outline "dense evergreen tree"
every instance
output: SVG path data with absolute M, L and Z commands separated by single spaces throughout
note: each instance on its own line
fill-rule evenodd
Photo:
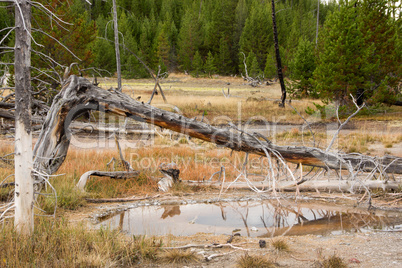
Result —
M 200 26 L 198 12 L 198 5 L 193 4 L 191 8 L 187 10 L 184 16 L 181 24 L 181 28 L 178 37 L 178 55 L 182 70 L 191 70 L 191 62 L 193 59 L 195 52 L 198 50 L 202 40 L 200 40 Z
M 34 27 L 41 31 L 34 31 L 34 37 L 37 43 L 43 45 L 43 47 L 34 48 L 51 57 L 55 61 L 64 65 L 69 65 L 74 62 L 79 62 L 82 67 L 87 67 L 92 65 L 94 54 L 91 48 L 92 43 L 96 37 L 96 26 L 95 22 L 90 20 L 90 17 L 81 1 L 66 1 L 62 3 L 56 0 L 50 1 L 38 1 L 45 5 L 57 15 L 70 24 L 62 25 L 55 23 L 49 23 L 49 16 L 37 9 L 33 14 Z M 48 67 L 51 62 L 41 56 L 33 55 L 32 61 L 37 68 Z M 63 47 L 60 43 L 69 48 L 81 61 L 76 58 Z
M 216 73 L 217 70 L 215 62 L 215 58 L 211 51 L 209 51 L 207 57 L 204 67 L 205 70 L 208 75 L 211 76 Z
M 316 66 L 315 62 L 314 47 L 312 43 L 305 38 L 301 38 L 299 42 L 297 51 L 291 65 L 292 73 L 291 77 L 293 81 L 292 85 L 292 89 L 294 95 L 303 97 L 310 96 L 314 96 L 312 79 Z
M 273 48 L 270 48 L 268 51 L 265 65 L 264 74 L 265 77 L 271 79 L 276 76 L 276 65 L 275 56 L 273 50 Z
M 339 10 L 328 17 L 320 38 L 318 65 L 314 73 L 317 89 L 322 98 L 335 99 L 344 104 L 349 97 L 349 93 L 358 98 L 363 92 L 366 98 L 375 97 L 380 99 L 389 98 L 398 94 L 395 81 L 400 79 L 400 53 L 397 49 L 397 41 L 396 22 L 387 11 L 386 1 L 380 0 L 364 0 L 350 2 L 341 1 Z
M 254 77 L 254 78 L 260 76 L 262 72 L 261 71 L 259 67 L 259 64 L 256 57 L 254 56 L 251 60 L 250 68 L 249 72 L 249 76 Z
M 201 58 L 206 59 L 209 51 L 214 55 L 217 72 L 224 75 L 241 72 L 242 61 L 238 56 L 241 51 L 248 55 L 251 51 L 256 54 L 259 70 L 265 70 L 268 51 L 272 44 L 272 35 L 269 0 L 165 0 L 161 1 L 151 0 L 136 1 L 128 0 L 117 0 L 120 14 L 125 13 L 128 27 L 124 32 L 120 28 L 125 40 L 130 40 L 133 47 L 150 68 L 156 69 L 159 64 L 161 53 L 163 61 L 170 71 L 181 70 L 191 71 L 195 53 L 199 51 Z M 277 14 L 279 37 L 284 53 L 284 62 L 290 62 L 296 50 L 298 41 L 301 36 L 307 37 L 310 41 L 315 32 L 315 18 L 316 0 L 295 1 L 279 1 Z M 98 36 L 104 36 L 106 23 L 111 20 L 110 11 L 110 3 L 102 0 L 92 0 L 92 6 L 87 5 L 87 9 L 91 11 L 91 18 L 98 23 L 100 17 L 104 21 L 98 25 Z M 129 53 L 124 53 L 123 74 L 125 67 L 133 71 Z M 324 21 L 330 5 L 322 4 L 320 21 Z M 102 55 L 107 45 L 97 41 L 93 51 L 97 54 L 97 48 L 102 49 Z M 102 60 L 96 56 L 95 64 L 101 68 Z M 107 69 L 113 65 L 113 61 L 107 60 Z M 141 76 L 141 70 L 137 70 L 135 77 Z M 284 63 L 284 72 L 290 67 Z
M 401 46 L 398 47 L 398 23 L 392 15 L 396 15 L 394 7 L 394 1 L 378 0 L 365 0 L 358 3 L 361 22 L 359 26 L 360 30 L 364 35 L 365 47 L 373 46 L 373 51 L 368 60 L 368 64 L 373 64 L 377 67 L 369 73 L 369 77 L 371 84 L 371 88 L 365 88 L 364 93 L 365 97 L 369 97 L 376 101 L 393 103 L 392 98 L 398 94 L 398 85 L 401 81 L 402 61 L 402 57 Z M 401 41 L 399 35 L 399 46 Z
M 14 8 L 6 7 L 9 3 L 0 3 L 0 30 L 4 30 L 0 32 L 0 40 L 4 39 L 3 43 L 0 44 L 0 46 L 6 47 L 7 46 L 11 47 L 14 45 L 12 45 L 14 41 L 14 32 L 10 30 L 12 29 L 9 27 L 14 27 L 14 17 L 13 19 Z M 3 52 L 5 53 L 0 54 L 0 62 L 12 62 L 13 54 L 14 51 L 10 50 L 7 52 Z M 1 71 L 7 68 L 9 68 L 2 65 L 0 65 L 0 76 L 4 73 Z
M 198 50 L 197 50 L 194 56 L 193 64 L 192 66 L 193 72 L 192 72 L 195 77 L 199 77 L 199 76 L 203 71 L 203 61 L 200 54 Z
M 167 31 L 169 30 L 166 25 L 159 26 L 160 30 L 160 31 L 157 38 L 157 56 L 160 61 L 163 61 L 164 66 L 169 67 L 170 43 L 169 45 L 169 43 Z
M 314 93 L 323 98 L 343 101 L 351 93 L 357 96 L 359 92 L 364 92 L 365 97 L 378 101 L 386 101 L 391 96 L 396 96 L 401 75 L 401 58 L 402 44 L 400 36 L 400 5 L 397 0 L 363 0 L 321 1 L 318 30 L 320 34 L 318 46 L 314 46 L 317 17 L 317 0 L 280 0 L 275 2 L 280 55 L 284 74 L 294 81 L 293 85 L 304 95 Z M 227 75 L 245 73 L 242 52 L 246 55 L 249 75 L 254 76 L 262 74 L 269 79 L 275 77 L 275 67 L 270 0 L 117 0 L 119 22 L 122 44 L 136 54 L 156 73 L 159 65 L 169 71 L 188 71 L 195 75 L 203 73 Z M 111 8 L 111 1 L 91 0 L 92 6 L 81 0 L 47 1 L 39 0 L 64 19 L 75 24 L 66 26 L 69 31 L 65 31 L 39 13 L 34 14 L 36 27 L 48 32 L 67 46 L 82 59 L 80 67 L 91 66 L 115 72 L 115 62 L 112 43 L 103 38 L 113 40 Z M 34 36 L 36 41 L 45 45 L 43 51 L 65 65 L 77 61 L 52 40 L 36 32 Z M 149 77 L 148 73 L 132 53 L 121 49 L 122 72 L 125 77 Z M 14 14 L 11 8 L 0 8 L 0 29 L 13 25 Z M 1 45 L 13 46 L 13 33 Z M 317 66 L 312 79 L 310 74 L 314 68 L 312 57 L 315 57 Z M 43 59 L 34 57 L 33 62 L 45 66 Z M 3 62 L 11 55 L 4 52 L 0 57 Z M 6 30 L 0 32 L 0 40 L 6 35 Z
M 264 66 L 266 59 L 267 52 L 267 48 L 271 47 L 273 43 L 272 26 L 272 22 L 270 14 L 270 6 L 264 1 L 253 1 L 250 12 L 250 14 L 247 19 L 240 39 L 240 51 L 244 52 L 246 55 L 252 51 L 255 54 L 260 67 Z
M 234 59 L 238 55 L 240 47 L 240 39 L 246 22 L 247 16 L 248 18 L 249 7 L 246 2 L 246 0 L 239 0 L 236 7 L 235 12 L 235 23 L 233 31 L 233 47 L 232 56 Z
M 218 57 L 219 57 L 218 62 L 218 70 L 220 74 L 226 75 L 234 73 L 235 70 L 233 62 L 230 51 L 230 40 L 228 37 L 224 37 L 222 36 L 220 40 L 220 43 Z

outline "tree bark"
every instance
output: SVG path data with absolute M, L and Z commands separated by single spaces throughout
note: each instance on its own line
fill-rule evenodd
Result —
M 275 0 L 271 0 L 272 6 L 272 10 L 273 30 L 274 43 L 276 58 L 277 70 L 278 78 L 280 82 L 282 95 L 281 98 L 281 102 L 280 106 L 285 108 L 286 93 L 286 89 L 283 76 L 281 60 L 279 48 L 279 44 L 277 30 L 276 22 L 275 5 Z
M 374 158 L 352 154 L 338 154 L 324 151 L 319 148 L 275 145 L 264 139 L 258 139 L 248 134 L 239 132 L 229 128 L 225 129 L 214 127 L 205 123 L 186 118 L 181 115 L 156 108 L 143 102 L 139 102 L 118 91 L 107 91 L 95 86 L 84 78 L 71 75 L 55 98 L 34 150 L 35 159 L 33 167 L 49 174 L 56 172 L 65 159 L 69 145 L 71 134 L 68 128 L 72 120 L 81 114 L 89 110 L 96 110 L 132 118 L 139 121 L 165 128 L 238 151 L 242 151 L 266 156 L 264 150 L 271 152 L 272 156 L 276 157 L 273 152 L 282 157 L 288 162 L 330 169 L 346 169 L 351 166 L 366 171 L 370 171 L 379 167 L 385 172 L 402 174 L 402 159 L 392 157 Z
M 16 120 L 15 119 L 14 113 L 0 108 L 0 117 L 3 118 L 12 120 Z
M 33 215 L 33 181 L 31 176 L 32 166 L 32 143 L 31 120 L 31 78 L 30 74 L 31 62 L 31 6 L 29 2 L 25 0 L 17 0 L 15 10 L 15 92 L 15 181 L 15 215 L 14 222 L 16 230 L 22 234 L 31 235 L 34 227 Z

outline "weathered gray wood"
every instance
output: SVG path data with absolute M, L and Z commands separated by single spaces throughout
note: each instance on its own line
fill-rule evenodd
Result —
M 11 110 L 7 110 L 3 109 L 0 108 L 0 118 L 3 118 L 11 120 L 15 120 L 15 112 Z M 31 116 L 31 123 L 42 123 L 44 122 L 43 117 L 39 116 Z M 30 126 L 32 127 L 30 128 L 36 128 L 34 127 Z
M 374 180 L 361 182 L 344 180 L 313 180 L 311 181 L 307 181 L 297 186 L 298 190 L 308 192 L 314 191 L 327 192 L 349 192 L 353 193 L 366 191 L 366 189 L 382 189 L 385 191 L 393 190 L 392 191 L 398 190 L 400 186 L 400 182 Z M 296 183 L 291 181 L 281 181 L 276 183 L 275 188 L 276 191 L 290 191 L 294 192 L 296 189 Z M 223 188 L 227 188 L 230 184 L 231 189 L 251 190 L 248 183 L 244 182 L 233 184 L 228 182 L 223 184 Z M 264 182 L 254 182 L 253 186 L 260 190 L 265 190 L 272 189 L 272 183 L 266 181 Z M 218 189 L 222 189 L 222 184 L 214 182 L 191 182 L 183 181 L 192 184 L 206 185 Z
M 15 119 L 14 113 L 0 108 L 0 117 L 3 118 L 13 120 Z
M 15 107 L 15 104 L 13 103 L 4 102 L 0 102 L 0 108 L 6 109 L 10 109 Z
M 64 85 L 61 91 L 55 98 L 34 150 L 35 160 L 35 167 L 43 170 L 49 174 L 53 174 L 62 164 L 67 153 L 70 135 L 68 127 L 74 118 L 91 109 L 127 117 L 181 133 L 206 141 L 238 151 L 242 151 L 265 156 L 264 149 L 279 154 L 288 162 L 331 169 L 345 169 L 349 162 L 355 167 L 359 167 L 367 171 L 373 170 L 377 165 L 385 166 L 392 162 L 386 171 L 402 174 L 402 159 L 387 157 L 376 159 L 365 156 L 349 154 L 342 155 L 324 151 L 318 148 L 290 146 L 279 146 L 262 139 L 258 140 L 248 135 L 229 128 L 225 129 L 214 127 L 205 123 L 184 117 L 180 115 L 153 107 L 145 103 L 137 101 L 118 91 L 107 91 L 95 86 L 82 77 L 71 76 Z
M 114 172 L 102 171 L 92 170 L 85 173 L 81 176 L 79 181 L 77 184 L 77 188 L 81 189 L 79 190 L 84 190 L 86 184 L 90 176 L 107 177 L 109 177 L 113 179 L 122 179 L 135 178 L 139 176 L 140 172 L 138 171 L 112 171 Z
M 31 64 L 31 5 L 29 1 L 23 0 L 17 0 L 15 3 L 15 46 L 14 50 L 15 84 L 15 163 L 15 211 L 14 224 L 17 232 L 26 235 L 32 235 L 34 225 L 33 200 L 34 195 L 33 188 L 33 180 L 31 179 L 32 165 L 32 137 L 31 114 L 31 78 L 30 74 Z

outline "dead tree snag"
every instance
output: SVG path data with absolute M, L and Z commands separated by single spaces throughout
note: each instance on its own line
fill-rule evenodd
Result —
M 280 105 L 281 107 L 285 107 L 286 93 L 286 89 L 283 76 L 282 66 L 281 61 L 279 48 L 279 44 L 277 30 L 276 21 L 275 4 L 275 0 L 271 0 L 272 8 L 273 31 L 273 33 L 276 59 L 276 63 L 278 78 L 280 82 L 282 95 L 281 97 L 281 101 Z
M 266 139 L 241 132 L 233 128 L 222 129 L 170 112 L 153 107 L 143 102 L 137 101 L 118 91 L 107 91 L 95 86 L 85 78 L 74 76 L 70 76 L 63 86 L 61 91 L 55 98 L 47 117 L 37 143 L 34 149 L 34 168 L 50 174 L 56 172 L 65 159 L 69 145 L 71 134 L 68 127 L 74 118 L 89 110 L 95 110 L 132 118 L 139 121 L 165 128 L 238 151 L 242 151 L 264 156 L 266 151 L 270 152 L 272 157 L 281 157 L 285 160 L 292 163 L 337 170 L 346 169 L 350 171 L 354 169 L 364 171 L 382 170 L 381 172 L 402 174 L 402 158 L 390 157 L 377 158 L 353 154 L 338 154 L 311 147 L 279 146 L 271 143 Z
M 31 3 L 25 0 L 15 1 L 15 47 L 14 51 L 15 59 L 14 65 L 15 69 L 15 150 L 15 219 L 14 223 L 17 231 L 22 234 L 28 235 L 32 234 L 34 226 L 34 213 L 33 211 L 34 199 L 33 183 L 31 177 L 33 156 L 32 158 L 32 135 L 31 112 L 31 33 Z

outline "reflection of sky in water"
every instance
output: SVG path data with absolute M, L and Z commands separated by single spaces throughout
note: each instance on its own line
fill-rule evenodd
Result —
M 329 219 L 334 220 L 340 227 L 331 227 L 329 231 L 333 232 L 341 230 L 348 225 L 343 222 L 339 213 L 322 209 L 316 210 L 309 208 L 294 207 L 280 208 L 275 208 L 271 204 L 262 202 L 230 202 L 232 203 L 211 204 L 196 204 L 177 206 L 147 206 L 128 210 L 123 214 L 119 214 L 99 224 L 103 226 L 108 226 L 112 228 L 118 228 L 122 223 L 122 230 L 127 233 L 137 235 L 141 234 L 156 235 L 170 234 L 177 235 L 188 235 L 200 232 L 218 234 L 231 234 L 234 229 L 241 229 L 240 233 L 244 236 L 250 236 L 254 237 L 268 234 L 272 234 L 278 230 L 286 230 L 290 228 L 282 228 L 295 225 L 293 228 L 306 226 L 309 221 L 318 223 L 318 227 L 310 225 L 309 229 L 314 229 L 314 234 L 325 234 L 325 231 L 319 232 L 318 228 L 327 228 L 330 224 L 335 225 Z M 258 233 L 249 229 L 256 226 Z M 305 233 L 310 233 L 307 229 Z

